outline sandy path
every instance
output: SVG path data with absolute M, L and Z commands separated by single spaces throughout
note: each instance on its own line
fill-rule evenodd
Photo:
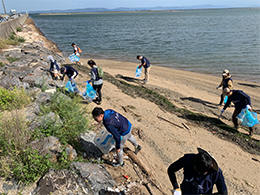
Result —
M 229 194 L 260 194 L 260 186 L 259 182 L 260 176 L 260 162 L 252 160 L 252 158 L 260 160 L 260 156 L 250 154 L 244 151 L 238 146 L 230 142 L 222 140 L 218 138 L 208 131 L 173 114 L 163 112 L 158 106 L 144 99 L 138 97 L 134 98 L 123 93 L 114 85 L 105 81 L 104 86 L 102 90 L 104 99 L 103 98 L 102 109 L 113 109 L 119 112 L 125 116 L 133 123 L 133 127 L 143 130 L 144 134 L 146 138 L 141 140 L 135 135 L 138 141 L 143 147 L 138 157 L 152 169 L 153 175 L 160 184 L 166 193 L 170 194 L 171 185 L 167 175 L 167 169 L 170 164 L 186 153 L 197 153 L 196 147 L 200 147 L 205 149 L 212 153 L 217 160 L 224 174 L 228 188 Z M 216 105 L 219 101 L 219 95 L 222 91 L 214 89 L 219 83 L 221 78 L 178 70 L 152 66 L 150 80 L 146 87 L 157 89 L 172 101 L 177 107 L 185 107 L 191 110 L 213 116 L 218 115 L 221 108 Z M 95 60 L 100 67 L 105 71 L 120 79 L 135 84 L 139 84 L 138 80 L 134 79 L 134 70 L 138 64 L 105 60 Z M 259 95 L 258 90 L 260 84 L 234 80 L 235 89 L 241 89 L 251 96 L 254 108 L 259 111 Z M 108 170 L 118 182 L 121 182 L 124 174 L 131 176 L 133 180 L 138 178 L 132 168 L 130 163 L 126 160 L 126 168 L 114 168 L 107 165 Z M 163 117 L 178 124 L 185 123 L 192 129 L 190 131 L 179 128 L 159 119 L 158 115 Z M 81 72 L 78 81 L 84 81 L 89 79 L 89 75 Z M 226 113 L 227 119 L 232 112 L 234 108 L 229 108 Z M 93 103 L 89 103 L 89 112 L 97 105 Z M 179 182 L 181 182 L 181 170 L 178 175 Z M 122 106 L 130 108 L 125 112 Z M 149 194 L 146 190 L 142 189 L 145 194 Z M 255 135 L 255 139 L 259 139 L 259 135 Z M 80 60 L 86 64 L 87 60 Z M 129 143 L 126 145 L 133 149 Z M 226 122 L 232 124 L 228 119 Z

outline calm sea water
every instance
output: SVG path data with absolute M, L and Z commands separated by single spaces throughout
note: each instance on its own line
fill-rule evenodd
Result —
M 260 9 L 216 9 L 214 10 L 189 10 L 166 12 L 110 13 L 70 15 L 51 16 L 31 15 L 37 26 L 42 30 L 46 37 L 56 43 L 65 56 L 70 54 L 74 51 L 70 43 L 74 42 L 82 49 L 84 58 L 99 58 L 133 62 L 138 62 L 135 56 L 139 54 L 145 56 L 155 65 L 221 76 L 223 69 L 229 69 L 234 79 L 241 79 L 260 83 Z

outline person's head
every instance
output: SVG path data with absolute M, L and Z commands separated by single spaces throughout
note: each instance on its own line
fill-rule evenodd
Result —
M 225 97 L 225 95 L 229 96 L 232 95 L 233 92 L 231 92 L 233 91 L 228 88 L 226 88 L 223 90 L 223 94 Z
M 54 62 L 54 59 L 52 55 L 50 55 L 46 57 L 50 60 L 48 61 Z
M 88 63 L 89 66 L 94 67 L 92 66 L 96 65 L 95 61 L 91 60 L 89 60 Z
M 66 72 L 66 68 L 64 67 L 63 66 L 60 70 L 61 74 L 64 74 Z
M 142 58 L 142 56 L 138 55 L 137 54 L 137 59 L 141 60 Z
M 212 168 L 213 164 L 212 159 L 209 155 L 205 153 L 200 152 L 195 156 L 194 161 L 194 167 L 197 172 L 201 174 L 205 174 Z
M 99 107 L 95 107 L 92 112 L 92 115 L 95 121 L 100 122 L 102 121 L 104 117 L 104 113 L 103 109 Z
M 75 45 L 75 43 L 70 44 L 74 47 Z
M 223 74 L 223 77 L 229 76 L 229 70 L 226 69 L 224 70 L 222 76 Z

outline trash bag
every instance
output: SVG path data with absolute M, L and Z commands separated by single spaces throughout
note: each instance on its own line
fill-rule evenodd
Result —
M 74 54 L 72 54 L 67 58 L 69 58 L 71 62 L 75 62 L 80 60 L 80 58 Z
M 71 84 L 73 88 L 75 93 L 79 93 L 79 90 L 76 83 L 74 79 L 71 79 Z
M 140 69 L 139 66 L 140 65 L 138 65 L 135 72 L 135 76 L 136 78 L 141 76 L 142 72 L 142 65 Z
M 102 153 L 105 154 L 109 153 L 115 146 L 115 141 L 112 135 L 113 134 L 110 134 L 105 128 L 101 128 L 103 129 L 100 129 L 99 133 L 95 136 L 94 141 L 95 145 L 99 148 Z
M 74 89 L 71 83 L 71 81 L 69 81 L 66 83 L 65 90 L 67 90 L 69 92 L 73 92 L 74 94 Z
M 241 125 L 249 127 L 253 127 L 254 125 L 259 124 L 259 122 L 257 118 L 257 113 L 255 112 L 251 112 L 246 108 L 242 109 L 242 110 L 237 117 L 239 121 L 240 120 L 242 122 Z
M 227 102 L 228 98 L 227 94 L 226 96 L 225 94 L 224 100 L 224 104 Z
M 87 84 L 83 92 L 80 93 L 85 100 L 87 100 L 92 101 L 96 96 L 96 92 L 93 88 L 92 85 L 87 82 Z

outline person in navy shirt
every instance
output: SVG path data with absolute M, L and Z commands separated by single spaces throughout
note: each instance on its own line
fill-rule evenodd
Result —
M 66 66 L 61 68 L 61 74 L 64 76 L 60 79 L 63 80 L 64 80 L 65 75 L 67 75 L 69 79 L 69 80 L 74 79 L 76 78 L 78 74 L 77 69 L 76 71 L 73 67 L 69 66 Z
M 138 67 L 141 68 L 143 66 L 145 70 L 144 73 L 145 74 L 144 83 L 147 83 L 149 79 L 149 74 L 151 66 L 150 62 L 147 58 L 143 56 L 137 55 L 137 59 L 141 60 L 141 65 Z
M 218 194 L 227 195 L 227 189 L 222 171 L 218 166 L 217 162 L 211 154 L 204 150 L 198 147 L 199 154 L 186 154 L 182 157 L 173 163 L 168 167 L 168 175 L 174 189 L 173 193 L 174 195 L 189 194 L 213 194 L 213 187 L 216 183 Z M 184 170 L 184 177 L 179 189 L 175 173 L 176 172 L 183 168 Z
M 103 125 L 104 125 L 108 132 L 110 132 L 115 140 L 116 144 L 116 149 L 118 160 L 117 162 L 112 164 L 115 167 L 124 166 L 123 157 L 123 148 L 127 140 L 129 140 L 135 147 L 135 154 L 136 154 L 140 151 L 142 147 L 138 144 L 136 140 L 131 133 L 132 125 L 129 120 L 120 114 L 113 110 L 109 109 L 103 111 L 103 109 L 99 107 L 95 107 L 92 112 L 92 115 L 96 122 L 102 122 L 103 120 Z
M 232 116 L 232 121 L 236 129 L 238 129 L 238 119 L 236 118 L 243 108 L 247 108 L 251 111 L 252 111 L 251 102 L 251 100 L 249 96 L 242 91 L 240 90 L 230 90 L 229 88 L 225 88 L 223 91 L 223 94 L 228 96 L 228 99 L 223 108 L 221 111 L 222 114 L 226 109 L 226 108 L 230 106 L 231 102 L 233 102 L 235 106 L 235 109 Z M 249 127 L 249 136 L 252 136 L 253 134 L 253 127 Z
M 233 81 L 229 72 L 230 71 L 226 69 L 225 71 L 224 69 L 222 76 L 222 80 L 220 84 L 218 84 L 220 85 L 216 87 L 217 89 L 221 87 L 222 85 L 222 90 L 221 99 L 219 105 L 221 106 L 224 100 L 223 90 L 226 88 L 230 88 L 228 89 L 233 90 Z

